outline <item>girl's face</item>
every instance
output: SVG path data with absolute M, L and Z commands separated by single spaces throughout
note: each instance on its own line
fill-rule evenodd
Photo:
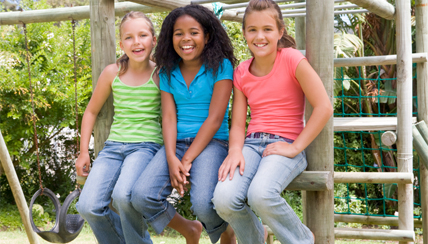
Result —
M 185 62 L 192 61 L 200 61 L 200 57 L 204 48 L 204 47 L 208 40 L 208 34 L 205 36 L 203 28 L 195 19 L 188 15 L 184 15 L 177 18 L 173 28 L 173 44 L 174 48 L 177 53 Z
M 133 60 L 139 62 L 149 60 L 150 55 L 156 43 L 156 38 L 152 35 L 150 27 L 146 20 L 142 18 L 138 18 L 134 19 L 131 19 L 122 24 L 121 29 L 121 35 L 120 48 L 126 53 L 130 60 Z
M 277 52 L 277 45 L 283 34 L 283 30 L 279 30 L 277 26 L 276 21 L 272 16 L 270 10 L 265 10 L 261 11 L 254 11 L 246 16 L 245 27 L 243 32 L 249 48 L 253 54 L 255 58 L 264 57 Z

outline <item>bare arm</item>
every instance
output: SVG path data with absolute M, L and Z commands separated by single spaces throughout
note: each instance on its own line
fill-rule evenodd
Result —
M 97 117 L 99 112 L 107 99 L 111 93 L 111 85 L 113 80 L 116 75 L 118 69 L 116 64 L 111 64 L 106 67 L 101 74 L 98 80 L 97 84 L 87 107 L 84 113 L 82 120 L 81 133 L 80 150 L 80 154 L 78 158 L 75 163 L 77 175 L 82 176 L 87 176 L 90 164 L 90 159 L 88 151 L 89 143 L 93 128 Z
M 183 157 L 182 162 L 187 172 L 190 170 L 192 162 L 205 148 L 212 139 L 217 132 L 221 125 L 225 114 L 230 97 L 231 92 L 232 88 L 232 80 L 220 80 L 215 83 L 213 93 L 210 104 L 208 117 L 204 122 L 200 128 L 196 136 L 194 141 L 186 152 Z
M 230 172 L 230 180 L 232 179 L 236 168 L 239 166 L 240 168 L 240 174 L 243 175 L 245 166 L 245 161 L 242 153 L 242 149 L 244 144 L 245 138 L 245 133 L 247 110 L 247 99 L 241 91 L 234 87 L 232 110 L 232 124 L 230 132 L 229 141 L 229 153 L 221 166 L 219 170 L 219 180 L 224 181 Z
M 281 142 L 273 143 L 267 146 L 263 154 L 263 156 L 274 154 L 281 155 L 292 158 L 304 150 L 316 137 L 321 131 L 332 115 L 333 113 L 333 109 L 322 82 L 320 78 L 310 65 L 307 60 L 302 60 L 297 67 L 296 72 L 296 77 L 299 82 L 306 97 L 309 102 L 313 107 L 313 111 L 303 130 L 293 143 L 289 144 L 285 142 Z

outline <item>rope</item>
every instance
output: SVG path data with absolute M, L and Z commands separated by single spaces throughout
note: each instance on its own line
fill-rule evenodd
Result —
M 27 35 L 27 30 L 26 25 L 27 24 L 23 23 L 24 34 L 25 38 L 26 58 L 28 71 L 29 83 L 30 92 L 30 96 L 32 108 L 32 112 L 31 119 L 33 124 L 34 132 L 34 139 L 36 148 L 37 162 L 38 169 L 39 175 L 39 181 L 40 189 L 42 190 L 41 194 L 43 195 L 43 191 L 44 189 L 42 183 L 41 172 L 40 161 L 39 152 L 38 139 L 36 125 L 36 118 L 34 100 L 32 83 L 31 79 L 30 60 L 30 55 L 28 46 Z

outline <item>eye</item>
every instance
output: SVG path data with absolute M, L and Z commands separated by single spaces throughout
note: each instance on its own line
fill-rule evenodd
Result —
M 146 34 L 142 34 L 141 37 L 145 37 L 149 35 Z
M 127 40 L 131 38 L 132 37 L 127 36 L 129 37 L 125 37 L 125 40 Z
M 174 32 L 174 36 L 181 36 L 183 34 L 181 33 L 177 33 L 179 32 L 175 33 Z

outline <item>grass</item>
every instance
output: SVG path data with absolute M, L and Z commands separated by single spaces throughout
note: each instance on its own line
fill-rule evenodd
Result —
M 14 231 L 5 231 L 1 232 L 0 237 L 0 244 L 20 244 L 29 243 L 28 239 L 26 235 L 25 231 L 16 230 Z M 185 239 L 175 232 L 168 229 L 164 235 L 152 235 L 153 244 L 186 244 Z M 90 229 L 86 223 L 82 231 L 79 235 L 74 241 L 70 242 L 72 244 L 97 244 L 95 237 Z M 383 241 L 354 240 L 336 240 L 335 243 L 338 244 L 377 244 L 386 243 L 390 244 L 399 242 Z M 200 244 L 211 244 L 211 243 L 206 233 L 204 232 L 201 237 Z M 50 243 L 43 240 L 43 239 L 39 238 L 39 244 L 47 244 Z M 279 241 L 275 241 L 275 244 L 280 244 Z

